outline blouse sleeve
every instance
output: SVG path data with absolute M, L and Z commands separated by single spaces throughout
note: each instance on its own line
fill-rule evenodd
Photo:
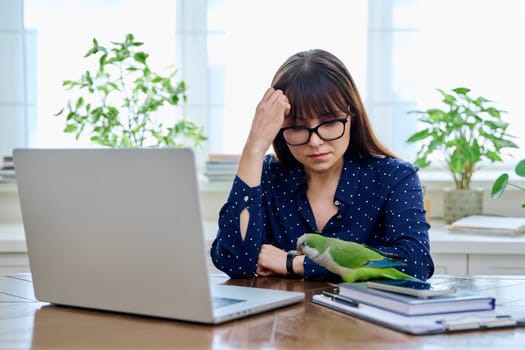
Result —
M 242 180 L 236 176 L 233 182 L 232 187 L 226 202 L 221 209 L 219 215 L 217 235 L 211 246 L 211 255 L 212 261 L 216 267 L 233 278 L 249 277 L 255 274 L 258 255 L 260 250 L 264 235 L 265 219 L 264 209 L 262 207 L 262 189 L 260 185 L 255 187 L 250 187 Z M 242 241 L 239 216 L 244 209 L 248 210 L 250 215 L 248 227 L 244 241 Z
M 406 266 L 398 269 L 404 272 L 423 280 L 425 280 L 432 276 L 434 269 L 433 261 L 430 255 L 430 248 L 428 232 L 430 226 L 426 220 L 423 202 L 423 190 L 416 172 L 413 171 L 396 184 L 391 191 L 385 204 L 385 226 L 386 244 L 381 247 L 375 247 L 382 251 L 403 257 Z

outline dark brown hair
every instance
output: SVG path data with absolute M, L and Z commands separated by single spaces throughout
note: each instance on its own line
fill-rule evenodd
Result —
M 357 159 L 374 156 L 396 157 L 379 142 L 372 129 L 363 103 L 353 80 L 345 65 L 335 55 L 323 50 L 318 49 L 300 52 L 290 57 L 277 71 L 272 82 L 272 87 L 283 91 L 291 104 L 291 108 L 288 118 L 295 122 L 300 116 L 308 118 L 328 114 L 336 117 L 348 112 L 350 120 L 350 142 L 346 151 L 352 159 Z M 273 140 L 273 146 L 277 159 L 284 165 L 290 165 L 298 163 L 291 153 L 281 133 Z

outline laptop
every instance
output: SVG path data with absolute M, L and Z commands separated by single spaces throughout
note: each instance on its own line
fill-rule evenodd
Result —
M 161 149 L 15 149 L 14 156 L 17 182 L 30 266 L 35 294 L 38 300 L 61 305 L 127 313 L 211 324 L 216 324 L 304 301 L 304 293 L 218 284 L 210 281 L 199 197 L 194 151 L 186 148 L 165 148 Z

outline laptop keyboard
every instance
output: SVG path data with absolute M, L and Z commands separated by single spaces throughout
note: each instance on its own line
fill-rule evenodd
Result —
M 246 301 L 246 300 L 241 299 L 237 299 L 221 297 L 213 297 L 212 300 L 212 304 L 213 308 L 218 308 L 234 304 Z

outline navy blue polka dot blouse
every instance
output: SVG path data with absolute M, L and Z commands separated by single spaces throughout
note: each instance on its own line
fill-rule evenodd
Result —
M 217 268 L 234 278 L 254 276 L 256 269 L 258 255 L 262 244 L 271 244 L 285 250 L 296 249 L 297 238 L 305 233 L 316 232 L 327 236 L 360 243 L 403 257 L 406 265 L 399 270 L 424 280 L 433 275 L 434 267 L 430 252 L 428 232 L 430 227 L 425 218 L 422 189 L 416 167 L 406 162 L 386 157 L 357 160 L 346 158 L 341 177 L 335 194 L 334 203 L 338 208 L 338 213 L 331 218 L 320 233 L 317 229 L 315 220 L 306 195 L 307 187 L 303 166 L 284 168 L 269 154 L 264 160 L 261 184 L 251 188 L 239 178 L 235 178 L 229 195 L 219 214 L 219 229 L 211 249 L 212 261 Z M 304 279 L 339 281 L 340 278 L 306 257 L 304 261 Z M 247 207 L 250 217 L 245 240 L 241 237 L 239 219 L 240 214 Z

